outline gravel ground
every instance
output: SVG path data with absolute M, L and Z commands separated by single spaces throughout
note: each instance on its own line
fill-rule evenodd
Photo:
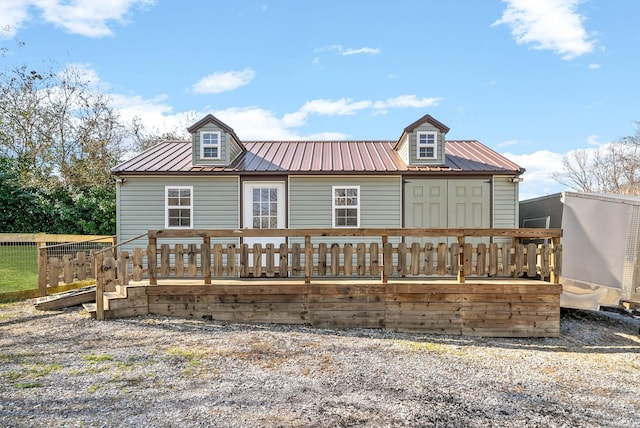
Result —
M 152 316 L 96 322 L 78 307 L 49 312 L 36 311 L 29 302 L 0 305 L 0 427 L 125 427 L 222 426 L 226 427 L 303 426 L 507 426 L 600 426 L 625 427 L 640 426 L 640 320 L 623 315 L 563 310 L 560 338 L 534 339 L 504 339 L 393 333 L 366 329 L 330 330 L 302 326 L 230 324 Z

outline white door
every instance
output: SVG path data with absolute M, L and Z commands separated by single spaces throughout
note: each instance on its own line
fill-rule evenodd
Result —
M 285 228 L 285 212 L 286 207 L 285 194 L 285 186 L 284 182 L 245 182 L 243 189 L 243 224 L 244 228 L 255 229 L 272 229 L 276 228 L 280 229 Z M 260 243 L 264 249 L 268 243 L 272 243 L 277 249 L 281 243 L 285 242 L 285 237 L 266 237 L 262 238 L 245 238 L 243 242 L 248 244 L 251 249 L 254 243 Z M 279 264 L 279 257 L 275 257 L 274 263 L 277 267 Z M 253 265 L 253 258 L 250 254 L 249 265 Z M 266 261 L 266 256 L 263 255 L 263 267 Z

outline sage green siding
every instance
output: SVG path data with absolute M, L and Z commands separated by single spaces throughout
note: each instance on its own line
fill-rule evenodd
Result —
M 518 197 L 518 184 L 511 182 L 511 177 L 495 176 L 493 183 L 493 227 L 498 228 L 518 228 L 518 210 L 519 206 Z
M 332 228 L 332 186 L 360 186 L 360 227 L 401 227 L 401 176 L 370 177 L 362 176 L 342 176 L 322 177 L 312 176 L 298 177 L 294 176 L 289 179 L 289 228 Z
M 126 182 L 121 185 L 118 194 L 118 208 L 117 227 L 118 241 L 122 242 L 146 232 L 150 229 L 165 229 L 165 186 L 193 186 L 193 229 L 232 228 L 239 228 L 239 220 L 238 177 L 229 177 L 127 177 Z M 125 251 L 140 245 L 140 242 L 125 246 Z
M 402 222 L 401 195 L 401 176 L 374 177 L 362 176 L 306 176 L 302 177 L 294 176 L 289 179 L 289 228 L 332 228 L 332 186 L 360 186 L 360 227 L 401 227 Z M 323 240 L 316 238 L 314 242 L 338 243 L 353 242 L 353 238 L 333 238 Z
M 440 165 L 445 163 L 445 137 L 439 129 L 428 123 L 423 123 L 415 129 L 408 135 L 409 139 L 408 150 L 410 159 L 408 164 L 419 165 L 431 165 L 433 164 Z M 437 159 L 417 159 L 417 132 L 435 132 L 437 136 Z

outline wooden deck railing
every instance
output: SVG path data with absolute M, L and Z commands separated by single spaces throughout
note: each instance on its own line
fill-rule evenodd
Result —
M 97 253 L 96 262 L 97 296 L 97 318 L 101 319 L 101 296 L 104 291 L 113 291 L 116 284 L 127 285 L 131 279 L 138 281 L 146 275 L 151 286 L 157 284 L 158 279 L 177 278 L 199 278 L 206 284 L 211 284 L 213 278 L 263 277 L 302 278 L 309 284 L 313 277 L 367 278 L 378 277 L 383 284 L 391 277 L 454 277 L 460 283 L 464 283 L 466 277 L 536 277 L 557 284 L 561 273 L 562 247 L 559 241 L 563 232 L 559 229 L 463 229 L 368 228 L 364 229 L 260 229 L 181 230 L 175 229 L 149 230 L 147 249 L 135 248 L 132 254 L 120 252 L 116 262 L 111 252 Z M 285 244 L 248 244 L 244 241 L 253 238 L 285 238 Z

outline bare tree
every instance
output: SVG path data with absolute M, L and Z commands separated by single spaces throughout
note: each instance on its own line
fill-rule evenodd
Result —
M 110 105 L 110 99 L 91 83 L 79 68 L 68 68 L 58 73 L 51 71 L 42 73 L 23 66 L 9 71 L 0 72 L 0 155 L 17 159 L 21 169 L 21 176 L 25 183 L 41 186 L 59 185 L 72 186 L 89 186 L 106 184 L 109 179 L 109 169 L 119 161 L 123 153 L 126 133 L 117 113 Z
M 563 167 L 562 171 L 553 174 L 553 178 L 560 183 L 569 187 L 574 190 L 591 193 L 600 192 L 634 195 L 640 195 L 640 124 L 638 122 L 635 135 L 626 137 L 619 140 L 599 147 L 593 150 L 576 150 L 569 153 L 564 157 L 562 163 Z
M 143 123 L 141 118 L 135 116 L 131 124 L 131 134 L 133 138 L 134 146 L 134 151 L 141 152 L 163 141 L 185 141 L 191 138 L 185 129 L 195 121 L 195 112 L 185 112 L 181 122 L 178 126 L 172 127 L 167 127 L 163 130 L 158 129 L 157 127 L 149 128 Z

